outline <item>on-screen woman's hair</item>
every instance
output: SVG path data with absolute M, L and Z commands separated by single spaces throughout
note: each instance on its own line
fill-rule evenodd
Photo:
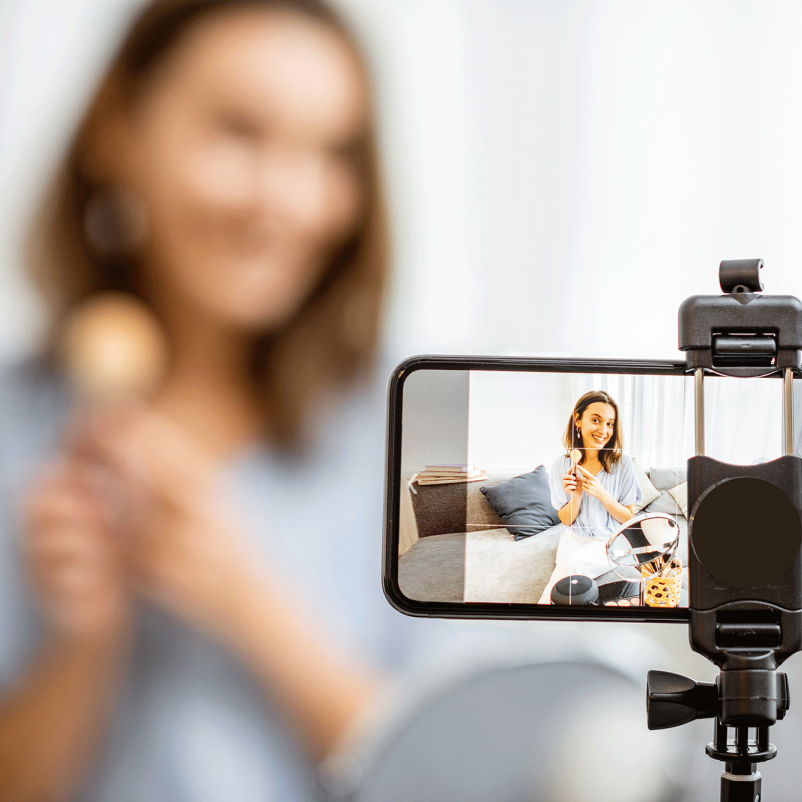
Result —
M 577 425 L 587 408 L 594 403 L 599 402 L 609 405 L 614 409 L 615 417 L 613 433 L 607 445 L 599 451 L 599 459 L 604 470 L 610 473 L 620 461 L 623 454 L 623 440 L 621 431 L 618 406 L 612 397 L 603 390 L 594 390 L 586 393 L 579 398 L 572 412 L 563 436 L 563 443 L 566 449 L 566 456 L 570 455 L 571 449 L 578 449 L 583 453 L 580 463 L 584 461 L 585 451 L 580 432 Z
M 352 50 L 366 75 L 365 60 L 348 28 L 324 0 L 153 0 L 138 13 L 92 98 L 28 235 L 27 267 L 48 308 L 49 331 L 45 356 L 49 365 L 57 364 L 57 347 L 67 315 L 78 304 L 96 292 L 110 290 L 129 292 L 145 300 L 137 256 L 102 253 L 87 240 L 86 208 L 103 184 L 88 168 L 92 146 L 114 106 L 131 106 L 157 67 L 194 25 L 216 13 L 253 9 L 270 9 L 303 15 L 336 31 Z M 290 447 L 300 444 L 312 406 L 328 391 L 352 383 L 372 365 L 378 347 L 379 327 L 389 260 L 388 228 L 379 173 L 375 132 L 370 119 L 356 159 L 365 195 L 364 211 L 351 237 L 332 257 L 327 269 L 299 312 L 280 329 L 260 337 L 252 352 L 252 382 L 262 403 L 266 431 L 278 444 Z

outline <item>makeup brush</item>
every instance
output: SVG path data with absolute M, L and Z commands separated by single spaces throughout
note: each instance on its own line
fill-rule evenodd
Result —
M 161 325 L 147 305 L 133 296 L 121 292 L 95 294 L 74 309 L 65 324 L 61 353 L 75 401 L 65 440 L 67 449 L 92 466 L 91 490 L 104 505 L 118 535 L 135 514 L 137 503 L 129 488 L 123 488 L 116 474 L 88 449 L 82 435 L 89 413 L 121 398 L 148 400 L 157 391 L 166 374 L 168 351 L 166 337 Z
M 571 471 L 575 473 L 576 468 L 582 457 L 582 452 L 578 449 L 572 449 L 569 454 L 571 462 Z
M 131 396 L 145 398 L 153 394 L 164 377 L 167 365 L 167 343 L 162 327 L 148 307 L 134 296 L 116 292 L 95 294 L 77 307 L 71 314 L 65 327 L 62 354 L 69 380 L 79 397 L 90 402 L 102 401 L 119 396 Z

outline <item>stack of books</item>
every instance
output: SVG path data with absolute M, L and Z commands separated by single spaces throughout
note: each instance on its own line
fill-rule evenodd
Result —
M 418 473 L 414 479 L 419 485 L 431 485 L 478 481 L 487 479 L 487 473 L 474 465 L 460 464 L 425 465 L 425 470 Z

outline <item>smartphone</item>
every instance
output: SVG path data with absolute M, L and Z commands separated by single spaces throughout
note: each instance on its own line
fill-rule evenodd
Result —
M 406 360 L 394 371 L 389 384 L 383 584 L 387 598 L 399 611 L 414 616 L 577 620 L 688 621 L 688 558 L 687 459 L 694 455 L 694 383 L 683 362 L 421 356 Z M 777 459 L 782 453 L 782 382 L 770 378 L 750 379 L 710 376 L 705 383 L 705 454 L 727 463 L 749 464 Z

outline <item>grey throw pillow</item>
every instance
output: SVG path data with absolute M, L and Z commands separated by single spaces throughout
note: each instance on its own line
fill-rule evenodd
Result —
M 644 513 L 658 512 L 673 515 L 683 515 L 682 511 L 675 499 L 667 492 L 687 480 L 687 468 L 652 468 L 649 473 L 649 478 L 656 489 L 660 491 L 660 497 L 643 508 Z
M 664 492 L 673 488 L 686 481 L 687 477 L 687 470 L 684 466 L 680 468 L 652 468 L 649 473 L 649 479 L 657 490 Z
M 494 486 L 482 486 L 480 490 L 513 536 L 518 540 L 535 535 L 555 525 L 560 523 L 556 508 L 552 507 L 548 473 L 545 467 L 541 465 L 532 472 L 518 476 Z

